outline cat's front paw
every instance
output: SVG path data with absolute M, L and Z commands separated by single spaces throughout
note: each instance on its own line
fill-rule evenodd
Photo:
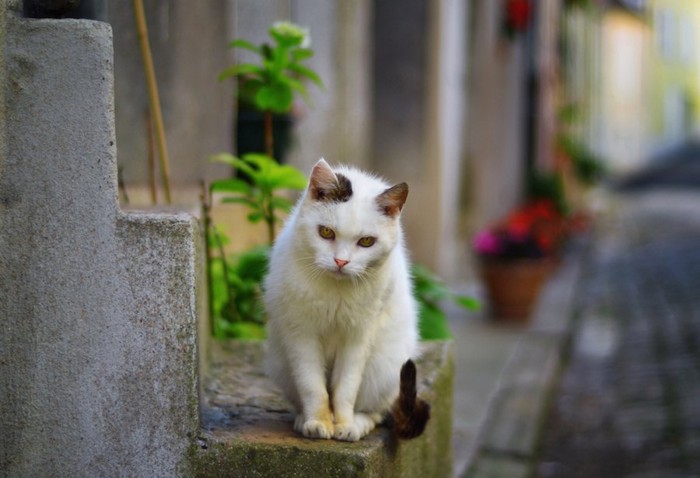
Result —
M 331 439 L 334 435 L 334 426 L 332 421 L 326 420 L 311 419 L 307 420 L 302 415 L 298 415 L 295 420 L 294 430 L 306 437 L 311 438 Z
M 335 424 L 335 432 L 333 437 L 337 440 L 348 441 L 352 442 L 357 441 L 367 435 L 375 426 L 375 420 L 371 417 L 362 413 L 356 413 L 352 421 Z

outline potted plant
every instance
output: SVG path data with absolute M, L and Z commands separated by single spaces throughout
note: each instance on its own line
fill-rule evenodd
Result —
M 220 81 L 234 76 L 238 82 L 237 96 L 238 100 L 237 140 L 238 154 L 262 151 L 281 162 L 284 156 L 283 148 L 289 140 L 291 125 L 290 114 L 296 94 L 300 94 L 307 102 L 310 98 L 303 80 L 310 80 L 321 88 L 323 84 L 318 74 L 303 63 L 315 54 L 310 47 L 310 38 L 308 30 L 289 22 L 277 22 L 270 27 L 269 32 L 272 42 L 256 45 L 244 39 L 235 39 L 229 46 L 250 51 L 259 57 L 259 62 L 236 64 L 224 70 L 219 77 Z
M 478 232 L 473 239 L 474 250 L 477 255 L 491 315 L 494 319 L 527 323 L 542 286 L 551 273 L 556 267 L 562 245 L 566 236 L 564 215 L 552 199 L 535 199 L 516 209 L 502 220 Z
M 264 313 L 262 307 L 262 284 L 267 265 L 267 255 L 274 238 L 280 214 L 288 213 L 293 205 L 284 192 L 305 189 L 306 179 L 302 172 L 291 166 L 280 164 L 290 134 L 291 120 L 289 116 L 296 93 L 308 100 L 309 94 L 302 80 L 307 79 L 322 87 L 320 77 L 303 63 L 315 53 L 309 48 L 310 40 L 308 30 L 288 22 L 277 22 L 268 29 L 272 42 L 256 45 L 244 39 L 236 39 L 228 46 L 251 51 L 260 58 L 257 63 L 239 63 L 224 70 L 218 79 L 236 78 L 238 85 L 237 157 L 226 152 L 211 156 L 210 160 L 229 164 L 237 177 L 216 181 L 203 192 L 203 205 L 207 243 L 208 273 L 213 334 L 218 337 L 264 338 Z M 268 243 L 234 255 L 226 255 L 224 248 L 227 239 L 224 233 L 210 221 L 211 193 L 223 194 L 222 203 L 238 203 L 248 208 L 247 220 L 252 224 L 263 221 L 266 226 Z

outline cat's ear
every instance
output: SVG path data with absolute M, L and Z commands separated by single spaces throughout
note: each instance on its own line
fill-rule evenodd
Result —
M 309 182 L 309 194 L 312 199 L 316 201 L 323 201 L 346 202 L 353 194 L 351 182 L 344 175 L 334 173 L 328 164 L 324 159 L 320 159 L 312 169 Z
M 376 200 L 382 212 L 389 217 L 395 217 L 400 213 L 407 198 L 408 192 L 408 185 L 405 183 L 399 183 L 386 190 L 378 196 Z

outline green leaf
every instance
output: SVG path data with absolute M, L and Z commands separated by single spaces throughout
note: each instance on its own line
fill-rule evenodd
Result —
M 268 267 L 268 259 L 270 250 L 269 246 L 256 246 L 256 247 L 236 255 L 236 261 L 233 267 L 238 275 L 256 285 L 255 287 L 259 289 Z
M 313 82 L 320 87 L 323 87 L 323 83 L 321 79 L 318 74 L 309 68 L 297 63 L 293 63 L 288 66 L 288 69 L 309 79 Z
M 471 297 L 456 295 L 453 298 L 455 303 L 464 308 L 471 311 L 476 311 L 480 309 L 481 305 L 479 301 Z
M 214 247 L 218 247 L 219 242 L 224 246 L 230 244 L 230 239 L 219 226 L 212 224 L 210 230 L 208 234 L 208 239 L 213 246 Z
M 227 164 L 231 166 L 235 169 L 238 169 L 248 176 L 254 181 L 257 177 L 257 171 L 253 168 L 245 161 L 237 157 L 227 153 L 220 153 L 215 155 L 210 156 L 210 161 L 215 162 L 219 162 Z
M 259 204 L 252 199 L 245 197 L 226 197 L 222 199 L 222 203 L 230 203 L 243 204 L 255 209 L 259 208 Z
M 233 163 L 237 158 L 233 155 L 229 153 L 220 153 L 209 156 L 209 162 L 218 162 L 228 164 L 232 166 L 234 165 Z
M 307 185 L 307 180 L 304 174 L 295 167 L 288 165 L 282 165 L 274 169 L 270 174 L 270 184 L 272 188 L 279 189 L 304 190 Z
M 271 59 L 273 54 L 273 50 L 268 43 L 263 43 L 261 46 L 261 54 L 264 59 Z
M 245 340 L 263 340 L 266 336 L 265 329 L 263 325 L 251 322 L 245 322 L 247 321 L 233 323 L 222 320 L 220 326 L 222 331 L 221 338 L 235 338 Z
M 314 51 L 310 49 L 306 48 L 298 48 L 291 51 L 292 58 L 295 62 L 299 62 L 305 60 L 314 56 Z
M 439 307 L 421 304 L 419 310 L 419 329 L 421 340 L 443 340 L 452 338 L 452 334 L 449 327 L 446 316 Z
M 306 87 L 301 81 L 291 78 L 287 77 L 283 81 L 287 84 L 295 91 L 299 92 L 304 99 L 307 103 L 311 103 L 310 96 Z
M 257 78 L 245 77 L 239 83 L 237 91 L 237 96 L 244 104 L 251 105 L 255 105 L 255 96 L 261 87 L 265 84 L 263 80 Z
M 267 155 L 260 153 L 248 153 L 244 155 L 243 154 L 242 159 L 248 163 L 253 165 L 258 168 L 258 170 L 266 174 L 271 170 L 278 166 L 278 164 L 275 159 Z
M 274 50 L 272 59 L 274 63 L 273 70 L 273 74 L 278 80 L 284 76 L 284 72 L 288 67 L 290 60 L 287 47 L 281 45 Z
M 252 223 L 257 223 L 261 221 L 264 217 L 263 213 L 255 211 L 257 212 L 248 213 L 247 219 Z
M 254 64 L 238 64 L 227 68 L 221 72 L 218 78 L 220 82 L 221 81 L 230 77 L 244 75 L 248 74 L 263 75 L 264 71 L 262 67 L 258 65 Z
M 245 194 L 247 195 L 251 193 L 252 187 L 247 182 L 240 179 L 234 178 L 229 178 L 231 179 L 218 180 L 212 183 L 211 188 L 211 192 L 231 192 Z
M 293 202 L 290 201 L 280 196 L 275 196 L 271 198 L 270 204 L 273 208 L 281 210 L 285 212 L 289 212 L 293 206 Z
M 291 87 L 283 83 L 274 83 L 276 84 L 262 86 L 255 96 L 256 107 L 263 111 L 270 110 L 276 113 L 285 113 L 291 110 L 293 99 L 293 93 Z
M 414 290 L 419 299 L 428 302 L 434 303 L 449 298 L 452 294 L 448 287 L 436 276 L 426 268 L 420 265 L 414 265 L 412 269 L 412 274 L 414 278 Z
M 243 39 L 236 39 L 229 43 L 228 48 L 241 48 L 249 50 L 258 54 L 261 54 L 261 48 L 248 41 Z

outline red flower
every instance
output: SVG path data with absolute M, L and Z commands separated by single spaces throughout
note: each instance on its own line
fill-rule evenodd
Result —
M 530 202 L 510 213 L 505 219 L 484 231 L 477 234 L 474 245 L 477 252 L 481 255 L 496 257 L 540 257 L 555 254 L 561 245 L 565 237 L 564 218 L 551 200 L 544 199 Z
M 530 0 L 506 0 L 506 23 L 508 27 L 516 31 L 522 31 L 526 30 L 529 24 L 531 9 Z

